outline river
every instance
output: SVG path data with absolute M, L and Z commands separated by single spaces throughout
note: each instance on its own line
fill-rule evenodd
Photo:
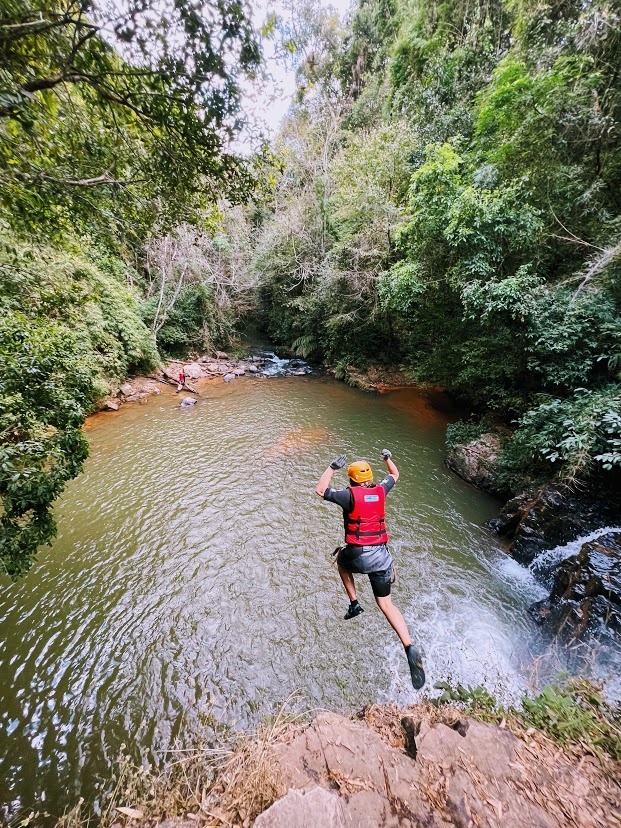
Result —
M 143 404 L 92 417 L 87 427 L 92 452 L 83 475 L 69 485 L 57 508 L 59 535 L 52 548 L 43 549 L 28 575 L 15 584 L 3 579 L 0 608 L 0 800 L 16 805 L 41 803 L 56 815 L 81 796 L 96 806 L 123 743 L 131 754 L 157 760 L 174 741 L 189 742 L 209 718 L 240 728 L 253 726 L 291 696 L 292 707 L 355 711 L 370 702 L 415 702 L 402 648 L 373 602 L 367 578 L 359 577 L 360 599 L 367 612 L 352 621 L 342 620 L 348 603 L 329 557 L 343 531 L 340 510 L 313 494 L 318 477 L 335 454 L 366 458 L 381 475 L 380 449 L 389 447 L 402 475 L 386 504 L 398 577 L 393 597 L 425 652 L 429 687 L 438 679 L 484 685 L 504 698 L 517 698 L 538 675 L 537 664 L 547 645 L 525 613 L 528 603 L 544 594 L 528 573 L 508 558 L 483 524 L 498 510 L 498 502 L 454 477 L 443 465 L 446 417 L 414 389 L 372 396 L 322 376 L 263 379 L 248 377 L 206 384 L 196 407 L 182 411 L 171 389 Z M 335 485 L 346 485 L 345 472 L 337 472 Z

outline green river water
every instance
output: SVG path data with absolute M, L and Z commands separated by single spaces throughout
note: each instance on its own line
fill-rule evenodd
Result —
M 534 661 L 545 647 L 525 608 L 542 593 L 529 575 L 507 557 L 483 524 L 498 511 L 498 503 L 454 477 L 443 465 L 446 417 L 412 389 L 373 396 L 323 377 L 245 378 L 205 385 L 197 407 L 182 411 L 170 388 L 147 403 L 91 418 L 87 427 L 92 452 L 84 474 L 68 487 L 57 509 L 59 536 L 52 548 L 43 550 L 29 574 L 14 585 L 4 578 L 0 600 L 0 800 L 13 806 L 41 804 L 56 815 L 81 796 L 95 805 L 108 784 L 121 743 L 134 755 L 157 761 L 175 740 L 189 744 L 207 713 L 234 727 L 248 728 L 270 714 L 293 693 L 293 707 L 355 711 L 370 702 L 415 702 L 402 647 L 374 604 L 367 578 L 359 577 L 360 599 L 367 612 L 353 621 L 343 621 L 347 601 L 329 557 L 342 535 L 341 510 L 314 495 L 316 480 L 335 454 L 367 458 L 383 477 L 380 449 L 390 447 L 402 476 L 388 500 L 388 521 L 399 578 L 393 596 L 425 652 L 429 686 L 440 679 L 485 685 L 505 698 L 518 696 L 532 679 Z M 337 472 L 334 485 L 347 485 L 344 472 Z

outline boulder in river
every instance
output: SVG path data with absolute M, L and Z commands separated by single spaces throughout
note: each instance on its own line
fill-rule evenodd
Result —
M 553 586 L 549 598 L 532 605 L 529 611 L 534 620 L 548 629 L 566 643 L 571 643 L 608 630 L 614 633 L 621 633 L 621 531 L 605 534 L 594 540 L 583 544 L 578 554 L 563 561 L 555 572 Z
M 194 362 L 183 366 L 184 371 L 187 377 L 191 379 L 198 379 L 203 377 L 203 373 L 202 366 L 198 363 Z
M 134 390 L 133 386 L 129 383 L 123 383 L 119 389 L 119 393 L 126 397 L 130 396 L 130 395 L 134 394 Z
M 118 401 L 109 399 L 105 402 L 104 406 L 105 410 L 118 411 L 120 404 Z
M 468 443 L 455 445 L 449 449 L 446 464 L 449 468 L 465 480 L 482 489 L 489 492 L 497 492 L 499 489 L 496 478 L 496 466 L 501 449 L 501 435 L 491 432 L 486 432 Z
M 223 378 L 224 382 L 229 382 L 235 379 L 237 375 L 234 373 L 226 373 Z
M 197 400 L 193 398 L 183 398 L 180 404 L 180 408 L 189 408 L 197 404 Z

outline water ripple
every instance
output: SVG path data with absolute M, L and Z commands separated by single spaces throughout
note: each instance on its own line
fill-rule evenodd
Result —
M 339 510 L 313 495 L 316 480 L 335 453 L 367 458 L 381 475 L 380 449 L 388 444 L 403 475 L 387 503 L 393 550 L 399 572 L 394 598 L 426 652 L 430 682 L 448 678 L 468 684 L 483 683 L 514 698 L 527 686 L 529 665 L 544 646 L 524 610 L 538 589 L 529 574 L 515 569 L 482 524 L 497 511 L 496 502 L 460 482 L 443 467 L 445 422 L 411 391 L 377 398 L 325 379 L 303 377 L 278 380 L 249 379 L 209 386 L 191 413 L 177 409 L 178 398 L 165 392 L 151 403 L 95 419 L 88 428 L 92 451 L 84 475 L 69 486 L 58 509 L 60 537 L 20 583 L 4 583 L 0 603 L 0 777 L 5 779 L 6 798 L 34 804 L 45 796 L 47 808 L 59 812 L 81 794 L 91 801 L 97 799 L 123 742 L 138 757 L 158 760 L 176 737 L 189 743 L 209 710 L 228 725 L 245 727 L 268 715 L 293 692 L 300 692 L 300 705 L 349 711 L 378 700 L 410 702 L 414 699 L 403 651 L 374 604 L 367 579 L 359 578 L 360 598 L 368 612 L 353 622 L 342 621 L 347 602 L 329 557 L 343 530 Z M 342 471 L 334 485 L 346 484 Z

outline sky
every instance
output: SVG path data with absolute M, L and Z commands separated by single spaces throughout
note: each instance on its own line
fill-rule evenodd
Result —
M 267 138 L 274 138 L 289 107 L 295 88 L 295 73 L 293 67 L 286 68 L 282 62 L 275 58 L 273 45 L 267 40 L 263 46 L 267 72 L 274 78 L 273 82 L 263 83 L 259 82 L 252 87 L 248 84 L 242 99 L 242 111 L 247 114 L 251 120 L 257 120 L 261 122 Z M 253 24 L 259 30 L 269 15 L 274 14 L 288 20 L 290 15 L 282 1 L 273 2 L 266 0 L 255 0 L 251 3 Z M 315 0 L 314 4 L 316 8 L 334 9 L 342 21 L 352 5 L 352 0 Z M 249 139 L 242 136 L 237 148 L 243 151 L 249 144 Z

